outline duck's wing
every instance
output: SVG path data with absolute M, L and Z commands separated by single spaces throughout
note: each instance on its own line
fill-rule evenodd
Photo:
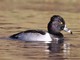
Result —
M 14 39 L 18 39 L 21 34 L 25 34 L 34 33 L 44 35 L 46 34 L 46 32 L 41 30 L 26 30 L 28 31 L 24 31 L 11 35 L 10 38 Z

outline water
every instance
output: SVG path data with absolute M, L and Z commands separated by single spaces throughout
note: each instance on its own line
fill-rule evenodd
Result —
M 80 60 L 80 42 L 79 44 L 80 40 L 79 41 L 80 37 L 80 30 L 79 32 L 80 28 L 79 26 L 80 20 L 79 22 L 79 17 L 75 16 L 78 14 L 74 13 L 66 13 L 68 14 L 61 12 L 63 13 L 57 12 L 59 13 L 55 12 L 56 13 L 52 12 L 46 12 L 38 11 L 34 11 L 30 10 L 32 11 L 26 10 L 27 11 L 23 10 L 25 11 L 18 10 L 18 11 L 16 10 L 15 12 L 11 11 L 0 11 L 1 12 L 3 12 L 0 15 L 0 60 Z M 62 15 L 65 19 L 66 20 L 66 24 L 68 25 L 73 32 L 73 35 L 67 34 L 69 33 L 61 32 L 63 33 L 65 38 L 65 43 L 64 41 L 63 48 L 65 49 L 59 49 L 57 51 L 55 47 L 54 49 L 50 51 L 48 48 L 49 48 L 48 44 L 41 42 L 26 42 L 22 41 L 14 40 L 9 39 L 8 37 L 13 34 L 18 32 L 30 29 L 37 29 L 48 30 L 46 29 L 47 25 L 47 24 L 49 20 L 50 16 L 54 15 L 52 14 L 61 14 L 59 15 L 63 14 Z M 3 13 L 5 12 L 6 14 Z M 73 16 L 68 16 L 71 15 Z M 75 21 L 75 25 L 74 23 Z M 54 50 L 55 48 L 55 52 Z

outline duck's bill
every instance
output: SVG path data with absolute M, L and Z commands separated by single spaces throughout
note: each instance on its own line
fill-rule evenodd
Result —
M 67 28 L 65 24 L 64 31 L 65 31 L 71 34 L 73 34 L 72 31 Z

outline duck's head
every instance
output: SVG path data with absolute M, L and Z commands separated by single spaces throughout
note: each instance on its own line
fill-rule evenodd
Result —
M 61 16 L 57 15 L 53 15 L 51 18 L 49 23 L 48 24 L 48 32 L 52 34 L 56 34 L 61 32 L 60 31 L 64 30 L 65 31 L 71 34 L 72 34 L 72 31 L 67 28 L 64 20 Z

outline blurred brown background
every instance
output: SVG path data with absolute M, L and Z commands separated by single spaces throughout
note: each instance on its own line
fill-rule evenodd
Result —
M 61 11 L 74 12 L 79 12 L 80 8 L 79 5 L 80 7 L 80 1 L 78 0 L 64 0 L 66 1 L 62 0 L 0 0 L 0 10 L 9 10 L 22 9 L 20 10 L 29 9 L 35 10 L 46 11 Z

